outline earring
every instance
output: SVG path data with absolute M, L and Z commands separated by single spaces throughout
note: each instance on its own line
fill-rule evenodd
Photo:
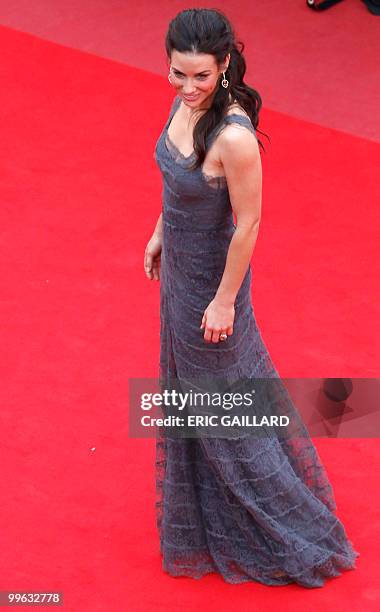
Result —
M 230 81 L 226 80 L 225 76 L 225 72 L 223 72 L 223 80 L 221 81 L 221 85 L 225 88 L 227 88 L 229 84 L 229 82 Z

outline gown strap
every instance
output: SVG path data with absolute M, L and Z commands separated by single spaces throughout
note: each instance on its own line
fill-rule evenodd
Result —
M 256 131 L 252 123 L 250 118 L 248 116 L 235 113 L 232 113 L 225 116 L 219 125 L 218 125 L 212 130 L 208 136 L 207 141 L 208 148 L 226 126 L 233 124 L 238 124 L 246 128 L 253 133 L 257 141 Z
M 170 110 L 169 115 L 165 128 L 167 129 L 172 119 L 180 104 L 181 100 L 180 96 L 176 95 L 172 102 L 172 104 Z
M 246 127 L 254 134 L 257 139 L 256 131 L 253 125 L 251 120 L 248 116 L 235 113 L 231 113 L 224 118 L 224 122 L 228 124 L 237 123 Z
M 210 146 L 212 142 L 219 134 L 226 125 L 232 124 L 236 123 L 245 127 L 251 131 L 257 140 L 256 130 L 253 125 L 251 119 L 247 115 L 243 115 L 236 113 L 230 113 L 224 117 L 220 123 L 208 134 L 207 141 L 207 145 Z M 181 101 L 181 96 L 176 95 L 172 102 L 169 114 L 169 116 L 165 127 L 167 130 L 175 113 L 180 105 Z

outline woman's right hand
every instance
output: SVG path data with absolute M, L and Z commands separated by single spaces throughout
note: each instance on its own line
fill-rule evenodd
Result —
M 144 267 L 147 278 L 151 280 L 159 280 L 160 276 L 161 257 L 162 245 L 162 239 L 161 235 L 154 233 L 148 243 L 145 250 L 144 263 Z

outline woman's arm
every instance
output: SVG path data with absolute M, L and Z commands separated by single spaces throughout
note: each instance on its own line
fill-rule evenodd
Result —
M 214 298 L 205 311 L 202 319 L 201 328 L 205 328 L 204 338 L 206 342 L 219 342 L 219 335 L 221 330 L 226 330 L 228 335 L 233 334 L 234 306 L 236 297 L 248 268 L 252 254 L 257 238 L 261 216 L 262 182 L 262 171 L 260 154 L 257 140 L 253 133 L 244 128 L 229 125 L 220 136 L 221 146 L 220 155 L 227 181 L 232 209 L 236 217 L 236 228 L 228 249 L 224 272 L 219 286 Z
M 251 229 L 244 227 L 237 227 L 231 241 L 227 255 L 224 273 L 214 299 L 221 303 L 228 305 L 233 305 L 247 270 L 258 235 L 259 221 Z
M 144 255 L 144 268 L 146 276 L 150 280 L 159 280 L 160 278 L 161 255 L 162 247 L 162 212 L 158 218 L 153 234 L 146 247 Z
M 158 218 L 153 235 L 162 238 L 162 211 Z
M 228 130 L 224 132 L 221 141 L 221 159 L 226 177 L 232 208 L 236 218 L 236 229 L 230 243 L 224 273 L 216 295 L 218 300 L 227 304 L 234 304 L 238 292 L 248 268 L 257 238 L 261 216 L 262 188 L 262 171 L 260 154 L 258 144 L 254 135 L 246 129 L 237 128 L 230 125 Z

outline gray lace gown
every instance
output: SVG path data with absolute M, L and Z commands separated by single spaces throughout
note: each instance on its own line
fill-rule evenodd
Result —
M 318 454 L 308 434 L 303 433 L 299 438 L 286 439 L 245 436 L 233 439 L 219 438 L 176 439 L 158 434 L 156 441 L 156 514 L 163 568 L 169 575 L 197 578 L 211 572 L 219 573 L 227 583 L 240 583 L 253 580 L 269 585 L 282 585 L 294 582 L 306 587 L 322 587 L 326 578 L 340 575 L 342 570 L 355 568 L 357 553 L 348 539 L 343 525 L 337 517 L 333 491 Z M 226 179 L 206 177 L 201 169 L 189 170 L 194 154 L 185 158 L 167 135 L 170 122 L 180 103 L 180 97 L 176 95 L 166 124 L 156 144 L 154 155 L 163 177 L 163 244 L 161 256 L 160 299 L 160 379 L 167 380 L 173 377 L 195 380 L 205 372 L 233 381 L 241 377 L 279 377 L 256 324 L 251 298 L 251 269 L 249 265 L 235 302 L 234 334 L 224 343 L 206 344 L 199 329 L 203 313 L 215 294 L 223 274 L 228 247 L 235 228 Z M 209 136 L 208 147 L 226 123 L 237 123 L 256 134 L 250 118 L 234 113 L 226 117 Z

